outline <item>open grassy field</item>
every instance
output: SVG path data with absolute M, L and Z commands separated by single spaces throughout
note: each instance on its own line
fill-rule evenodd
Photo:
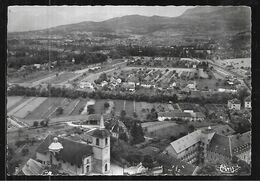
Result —
M 25 100 L 22 102 L 20 102 L 22 103 L 18 105 L 9 111 L 8 110 L 8 115 L 13 115 L 24 107 L 29 103 L 35 99 L 37 98 L 35 97 L 29 97 L 29 98 Z
M 251 58 L 239 58 L 235 59 L 229 59 L 221 60 L 220 63 L 225 66 L 226 65 L 232 64 L 234 67 L 235 68 L 240 68 L 241 66 L 246 67 L 251 67 Z
M 72 72 L 66 72 L 59 75 L 54 77 L 46 82 L 46 83 L 49 82 L 47 83 L 57 84 L 62 83 L 78 75 Z
M 24 98 L 21 96 L 11 96 L 13 97 L 8 97 L 7 100 L 7 110 L 14 106 L 15 105 Z
M 26 82 L 31 83 L 48 77 L 55 75 L 55 72 L 50 72 L 46 70 L 47 71 L 36 71 L 32 73 L 31 73 L 23 78 L 24 77 L 20 75 L 22 74 L 15 76 L 14 76 L 10 78 L 8 78 L 8 81 L 12 83 L 22 83 Z
M 13 115 L 20 118 L 25 118 L 28 114 L 32 112 L 48 98 L 45 97 L 38 97 L 34 99 L 27 104 L 21 109 L 14 113 Z
M 64 98 L 49 98 L 46 100 L 32 112 L 25 117 L 27 119 L 33 119 L 46 118 L 53 113 L 56 109 L 56 108 L 62 104 L 62 101 L 64 101 Z
M 89 99 L 80 99 L 78 103 L 74 105 L 76 106 L 75 107 L 72 111 L 70 115 L 79 115 L 80 114 L 79 111 L 82 107 L 84 108 L 88 100 Z

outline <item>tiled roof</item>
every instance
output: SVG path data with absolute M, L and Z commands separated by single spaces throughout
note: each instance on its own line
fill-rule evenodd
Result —
M 245 98 L 245 101 L 249 102 L 250 100 L 251 102 L 251 96 L 249 96 Z
M 239 134 L 230 136 L 226 136 L 217 134 L 214 135 L 213 138 L 210 143 L 209 150 L 223 155 L 229 157 L 233 156 L 248 150 L 251 148 L 251 131 L 250 131 L 243 134 Z
M 192 165 L 187 163 L 187 162 L 182 161 L 168 155 L 161 153 L 156 158 L 159 164 L 163 165 L 166 169 L 172 169 L 177 173 L 180 175 L 192 175 L 196 167 Z
M 236 132 L 228 125 L 218 125 L 214 126 L 211 126 L 211 127 L 214 131 L 217 135 L 218 134 L 226 136 L 234 134 Z M 200 128 L 201 130 L 206 129 L 208 128 L 206 127 L 202 127 L 204 128 Z
M 101 138 L 102 139 L 107 137 L 110 136 L 110 132 L 108 130 L 104 129 L 96 129 L 91 131 L 88 133 L 88 134 L 94 137 Z
M 237 99 L 233 99 L 228 101 L 231 102 L 233 104 L 240 104 L 240 101 Z
M 177 140 L 172 142 L 173 143 L 170 143 L 174 150 L 178 153 L 179 153 L 193 145 L 199 142 L 201 137 L 201 130 L 196 130 L 198 131 L 195 131 Z
M 218 153 L 225 156 L 230 157 L 230 150 L 229 143 L 229 139 L 228 137 L 223 135 L 215 134 L 212 139 L 209 145 L 209 148 L 208 148 L 210 151 Z
M 22 169 L 22 173 L 25 175 L 40 175 L 42 174 L 44 170 L 44 166 L 40 163 L 35 160 L 30 158 L 26 163 Z
M 61 159 L 72 164 L 80 165 L 82 164 L 82 160 L 84 157 L 92 155 L 92 147 L 93 146 L 82 143 L 81 143 L 64 138 L 58 137 L 58 142 L 60 142 L 62 144 L 63 148 L 58 156 Z M 48 149 L 49 145 L 53 142 L 54 135 L 48 135 L 45 139 L 39 146 L 36 151 L 36 152 L 44 154 L 48 152 L 49 151 Z

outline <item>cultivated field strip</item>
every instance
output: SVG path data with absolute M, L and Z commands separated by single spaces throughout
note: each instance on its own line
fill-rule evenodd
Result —
M 10 111 L 22 103 L 28 99 L 30 98 L 28 97 L 22 97 L 22 99 L 17 102 L 13 105 L 8 108 L 7 111 L 8 113 Z M 9 97 L 8 98 L 9 100 Z
M 88 100 L 87 99 L 83 99 L 81 100 L 77 103 L 75 107 L 70 114 L 71 115 L 79 115 L 80 114 L 79 111 L 81 108 L 85 106 Z
M 9 110 L 8 115 L 14 115 L 14 113 L 15 113 L 21 109 L 25 106 L 30 102 L 34 100 L 35 99 L 37 98 L 35 97 L 30 97 L 30 98 L 26 100 L 22 103 L 10 111 Z
M 20 118 L 24 118 L 25 117 L 31 112 L 32 112 L 41 104 L 48 98 L 44 97 L 37 97 L 37 98 L 31 101 L 21 109 L 13 114 L 15 115 L 13 116 L 16 116 Z
M 7 100 L 7 110 L 23 99 L 23 97 L 21 96 L 11 96 L 13 97 L 8 97 Z
M 36 119 L 45 118 L 56 109 L 57 106 L 59 106 L 64 98 L 49 98 L 46 100 L 40 105 L 30 114 L 26 116 L 26 119 Z
M 69 104 L 68 99 L 66 98 L 64 98 L 60 104 L 61 105 L 59 105 L 46 117 L 49 118 L 54 116 L 55 118 L 56 114 L 55 116 L 56 111 L 58 108 L 59 107 L 65 108 L 63 107 L 67 104 Z
M 69 104 L 64 107 L 64 114 L 67 115 L 71 115 L 71 114 L 76 107 L 77 105 L 80 101 L 81 100 L 72 100 Z

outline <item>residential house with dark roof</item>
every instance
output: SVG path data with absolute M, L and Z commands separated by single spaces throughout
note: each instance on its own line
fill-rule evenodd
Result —
M 110 173 L 110 135 L 109 131 L 105 129 L 104 124 L 103 117 L 101 116 L 100 124 L 100 128 L 96 128 L 91 130 L 86 133 L 89 139 L 85 142 L 73 140 L 68 138 L 58 137 L 54 135 L 48 135 L 44 140 L 39 146 L 36 151 L 36 156 L 37 160 L 43 164 L 50 164 L 57 165 L 62 171 L 67 173 L 71 175 L 88 175 L 92 173 L 105 174 Z
M 233 100 L 229 100 L 227 105 L 229 109 L 238 110 L 242 109 L 241 108 L 241 104 L 239 100 L 237 99 L 231 99 Z

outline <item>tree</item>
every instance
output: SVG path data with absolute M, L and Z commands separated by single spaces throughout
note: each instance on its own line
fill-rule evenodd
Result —
M 137 144 L 142 142 L 145 141 L 144 135 L 141 125 L 137 125 L 137 124 L 135 121 L 130 131 L 132 138 L 133 136 L 132 144 Z
M 120 115 L 121 118 L 124 118 L 126 115 L 126 111 L 125 110 L 121 110 Z
M 104 108 L 107 109 L 108 109 L 110 105 L 108 104 L 110 103 L 106 102 L 104 104 Z
M 143 163 L 142 161 L 143 166 L 149 169 L 153 168 L 153 160 L 151 156 L 149 155 L 145 155 L 143 159 Z
M 190 133 L 194 131 L 195 129 L 194 125 L 189 125 L 188 128 L 188 132 Z
M 126 142 L 128 142 L 128 138 L 126 134 L 127 133 L 121 133 L 123 134 L 119 134 L 119 139 L 124 140 Z
M 22 148 L 22 155 L 25 156 L 29 153 L 29 152 L 28 148 L 24 148 L 23 150 Z
M 56 111 L 56 115 L 60 115 L 63 114 L 63 108 L 62 107 L 58 107 Z
M 95 110 L 93 105 L 88 105 L 87 108 L 88 114 L 95 114 Z
M 33 123 L 33 127 L 38 127 L 39 124 L 38 121 L 34 121 Z

